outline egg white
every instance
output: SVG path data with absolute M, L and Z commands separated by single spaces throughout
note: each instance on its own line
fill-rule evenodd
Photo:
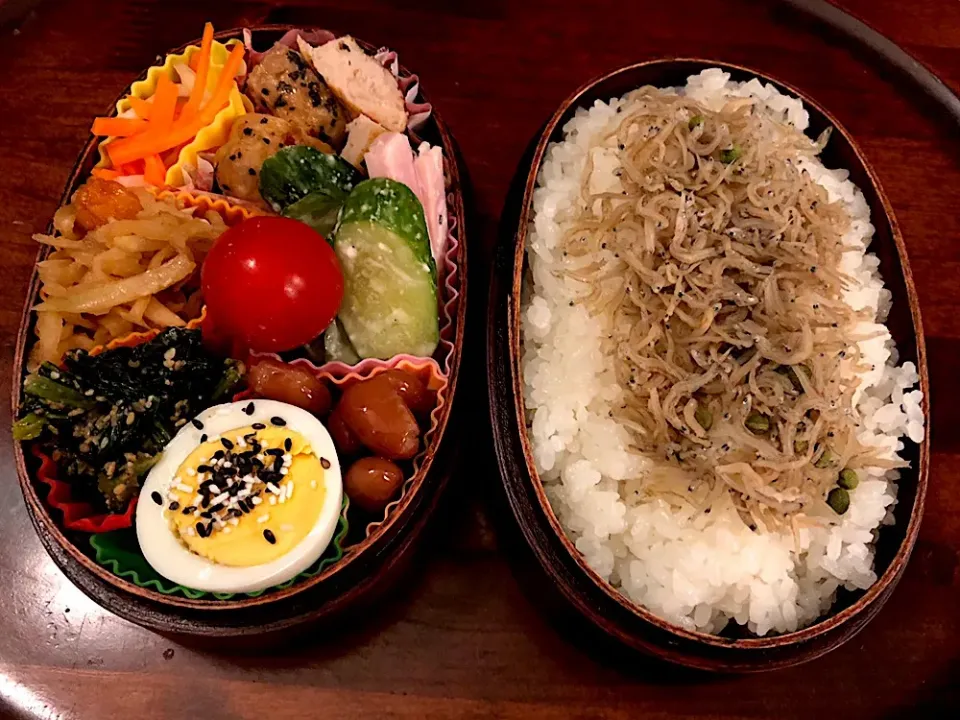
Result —
M 195 417 L 204 425 L 202 430 L 188 422 L 165 448 L 158 463 L 152 468 L 142 488 L 136 511 L 136 531 L 141 550 L 146 560 L 159 574 L 176 583 L 197 590 L 213 592 L 251 592 L 265 589 L 287 581 L 310 566 L 321 556 L 333 537 L 341 510 L 342 494 L 341 469 L 334 444 L 326 428 L 309 412 L 289 404 L 268 400 L 253 400 L 255 410 L 249 415 L 242 411 L 251 401 L 246 400 L 211 407 Z M 168 491 L 180 466 L 201 443 L 201 435 L 206 434 L 209 441 L 235 430 L 259 422 L 269 425 L 272 417 L 283 417 L 288 428 L 299 433 L 305 438 L 314 454 L 330 461 L 330 467 L 323 472 L 325 490 L 322 509 L 314 526 L 302 541 L 281 557 L 267 563 L 245 567 L 236 567 L 220 565 L 191 552 L 177 538 L 164 515 Z M 159 506 L 150 496 L 157 491 L 165 501 Z

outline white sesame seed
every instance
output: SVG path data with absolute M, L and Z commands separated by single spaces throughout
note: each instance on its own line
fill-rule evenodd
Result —
M 222 463 L 222 467 L 225 468 L 230 468 L 234 465 L 229 461 L 223 461 Z
M 211 493 L 214 494 L 218 494 L 221 492 L 218 486 L 212 483 L 209 487 Z
M 187 471 L 187 475 L 192 477 L 197 475 L 197 471 L 193 468 L 188 468 Z
M 257 497 L 253 497 L 251 501 L 254 506 L 258 505 L 262 503 L 262 499 L 260 497 L 256 496 Z
M 182 479 L 179 476 L 175 476 L 172 481 L 173 484 L 178 484 L 182 483 Z
M 294 486 L 291 480 L 286 483 L 286 496 L 288 499 L 293 496 L 292 495 L 294 490 Z
M 269 513 L 266 513 L 257 518 L 257 522 L 260 524 L 268 522 L 270 520 L 270 516 Z
M 284 467 L 285 468 L 281 468 L 280 472 L 281 476 L 285 476 L 288 474 L 289 470 L 288 468 Z
M 240 436 L 236 438 L 235 444 L 239 447 L 246 447 L 247 443 L 246 442 L 243 438 L 244 437 Z
M 250 495 L 252 491 L 248 488 L 243 488 L 237 493 L 237 497 L 240 498 L 244 498 Z
M 235 517 L 232 517 L 228 522 L 233 526 L 237 526 L 239 523 L 239 519 Z
M 211 505 L 217 505 L 229 498 L 229 493 L 223 492 L 215 497 L 211 502 Z
M 294 530 L 294 525 L 285 523 L 280 526 L 281 531 L 286 532 L 290 532 Z
M 232 532 L 232 528 L 230 527 L 224 527 L 223 526 L 222 531 L 224 534 L 228 534 Z
M 276 505 L 278 499 L 274 496 L 270 496 L 268 500 L 270 505 Z
M 178 483 L 176 487 L 180 491 L 186 493 L 193 491 L 193 487 L 184 483 Z
M 292 461 L 292 456 L 289 454 L 284 454 L 283 457 L 283 463 L 286 464 L 290 464 Z
M 195 536 L 196 534 L 195 528 L 191 526 L 187 528 L 186 533 L 189 536 Z
M 310 485 L 311 489 L 316 489 L 317 487 L 317 481 L 315 480 L 311 480 Z
M 270 482 L 266 485 L 268 491 L 276 495 L 280 494 L 280 489 L 274 483 Z

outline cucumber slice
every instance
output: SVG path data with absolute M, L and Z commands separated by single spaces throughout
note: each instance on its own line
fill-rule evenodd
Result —
M 326 362 L 342 362 L 349 365 L 356 365 L 361 359 L 352 345 L 339 320 L 335 319 L 324 333 L 324 353 Z
M 343 206 L 340 224 L 345 226 L 351 223 L 367 220 L 377 225 L 391 230 L 408 242 L 415 257 L 429 266 L 435 285 L 437 271 L 430 247 L 429 236 L 421 203 L 412 190 L 402 183 L 386 178 L 375 178 L 358 183 Z
M 259 186 L 261 195 L 277 213 L 311 194 L 319 193 L 342 202 L 361 179 L 359 172 L 340 157 L 322 152 L 312 147 L 298 145 L 283 148 L 263 163 L 260 172 Z
M 439 324 L 437 300 L 436 267 L 430 252 L 427 230 L 421 205 L 413 192 L 403 184 L 383 178 L 361 182 L 349 197 L 342 210 L 334 245 L 344 273 L 345 291 L 338 318 L 359 356 L 388 359 L 399 353 L 426 357 L 432 355 L 439 341 Z
M 333 231 L 336 225 L 343 198 L 335 198 L 320 192 L 314 192 L 283 209 L 282 215 L 303 222 L 318 232 L 327 240 L 331 241 Z

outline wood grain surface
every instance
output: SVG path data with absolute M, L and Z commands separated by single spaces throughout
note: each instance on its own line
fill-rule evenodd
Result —
M 170 0 L 41 2 L 26 19 L 0 28 L 0 341 L 0 397 L 9 393 L 13 339 L 36 248 L 30 234 L 44 229 L 91 121 L 157 53 L 198 34 L 205 18 L 221 29 L 246 23 L 287 22 L 325 26 L 393 46 L 420 76 L 460 144 L 474 187 L 471 259 L 474 287 L 484 287 L 497 223 L 511 177 L 528 142 L 557 105 L 579 84 L 618 65 L 657 56 L 696 55 L 759 67 L 811 93 L 856 136 L 889 196 L 905 236 L 924 314 L 933 391 L 933 460 L 927 510 L 914 557 L 890 602 L 864 632 L 840 650 L 809 665 L 764 676 L 715 677 L 668 668 L 607 648 L 555 607 L 505 515 L 493 462 L 478 341 L 462 378 L 468 391 L 459 402 L 465 446 L 447 498 L 413 570 L 393 595 L 350 623 L 276 651 L 239 654 L 189 648 L 120 620 L 90 602 L 60 574 L 44 553 L 25 514 L 12 465 L 7 407 L 2 409 L 0 458 L 0 718 L 356 718 L 536 718 L 949 717 L 960 712 L 960 387 L 955 368 L 960 362 L 960 135 L 938 110 L 877 59 L 776 2 L 753 0 L 632 1 L 610 0 L 465 1 L 213 2 Z M 845 0 L 841 3 L 930 65 L 955 90 L 960 90 L 960 4 L 951 0 Z M 474 334 L 482 337 L 480 292 L 473 298 Z

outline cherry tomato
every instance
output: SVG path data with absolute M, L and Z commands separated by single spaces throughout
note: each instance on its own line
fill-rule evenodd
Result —
M 220 236 L 207 256 L 202 268 L 201 280 L 208 321 L 203 329 L 236 349 L 239 344 L 244 350 L 276 352 L 292 349 L 310 341 L 323 332 L 337 314 L 343 296 L 343 275 L 333 250 L 320 234 L 299 221 L 278 217 L 253 217 L 229 229 Z

